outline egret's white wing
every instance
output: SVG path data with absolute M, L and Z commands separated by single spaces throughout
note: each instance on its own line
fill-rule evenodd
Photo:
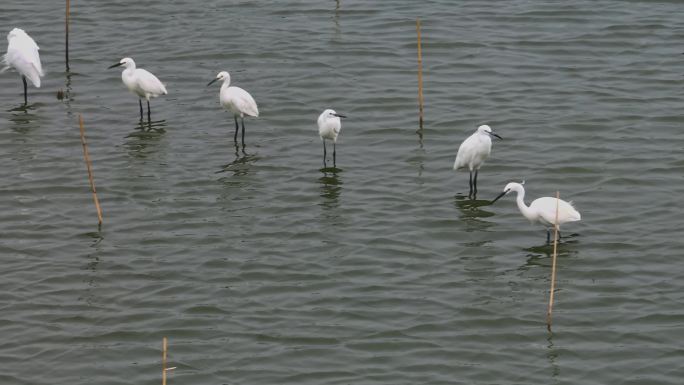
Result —
M 561 200 L 551 197 L 544 197 L 534 200 L 530 206 L 530 208 L 537 212 L 543 221 L 551 224 L 555 223 L 556 213 L 556 206 L 558 201 L 558 222 L 561 223 L 576 221 L 580 221 L 581 217 L 580 213 L 569 203 L 561 199 Z
M 155 97 L 163 94 L 167 94 L 167 91 L 165 87 L 157 77 L 148 71 L 144 69 L 136 69 L 135 74 L 137 81 L 137 86 L 144 94 L 148 94 Z
M 475 154 L 477 139 L 476 137 L 477 133 L 473 134 L 463 141 L 458 150 L 453 169 L 456 170 L 469 166 L 470 161 L 472 160 Z
M 13 67 L 24 76 L 28 78 L 36 87 L 40 87 L 40 77 L 44 75 L 39 55 L 39 47 L 31 37 L 19 28 L 14 28 L 8 35 L 8 47 L 7 52 L 4 57 L 6 68 Z
M 230 89 L 234 103 L 238 110 L 247 115 L 257 117 L 259 116 L 258 108 L 256 103 L 252 96 L 248 92 L 243 89 L 239 87 L 230 87 Z

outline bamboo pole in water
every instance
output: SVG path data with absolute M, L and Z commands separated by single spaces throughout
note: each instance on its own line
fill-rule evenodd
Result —
M 177 368 L 173 367 L 167 368 L 167 359 L 168 341 L 167 337 L 163 337 L 162 356 L 162 385 L 166 385 L 167 379 L 167 372 Z
M 549 332 L 551 331 L 552 319 L 552 314 L 553 308 L 556 277 L 557 248 L 559 227 L 558 223 L 559 199 L 559 193 L 557 190 L 556 197 L 556 211 L 555 216 L 554 237 L 553 252 L 552 261 L 551 284 L 550 292 L 549 301 L 547 312 L 547 328 Z
M 162 362 L 162 385 L 166 385 L 167 375 L 167 367 L 166 369 L 167 361 L 167 337 L 163 337 L 163 341 Z
M 66 70 L 68 71 L 70 70 L 69 61 L 69 35 L 70 13 L 70 0 L 66 0 L 66 5 L 65 28 L 65 54 Z
M 98 226 L 101 226 L 102 222 L 103 222 L 101 209 L 95 186 L 92 170 L 91 162 L 88 151 L 87 146 L 82 115 L 79 115 L 79 123 L 81 139 L 88 175 L 90 185 L 93 196 L 94 202 L 96 207 L 98 219 Z
M 419 17 L 416 21 L 417 41 L 417 46 L 418 68 L 418 84 L 419 118 L 419 126 L 421 131 L 423 128 L 424 115 L 423 104 L 424 101 L 423 96 L 423 90 L 422 67 L 422 58 L 421 35 L 421 23 Z

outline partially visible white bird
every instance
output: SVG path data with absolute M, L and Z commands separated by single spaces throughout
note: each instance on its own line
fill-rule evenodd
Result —
M 573 207 L 572 203 L 552 197 L 542 197 L 535 200 L 528 207 L 524 202 L 525 191 L 523 185 L 519 183 L 511 182 L 505 186 L 503 192 L 494 199 L 491 203 L 495 202 L 500 198 L 512 191 L 517 192 L 516 202 L 520 211 L 526 218 L 532 222 L 538 222 L 547 227 L 547 243 L 550 243 L 550 231 L 556 224 L 556 209 L 558 206 L 558 219 L 557 223 L 560 229 L 561 224 L 568 222 L 581 221 L 581 214 Z
M 477 192 L 477 178 L 479 170 L 491 153 L 491 136 L 502 139 L 500 136 L 493 132 L 491 128 L 487 125 L 480 125 L 476 132 L 463 141 L 458 150 L 453 169 L 457 170 L 468 167 L 470 174 L 470 186 L 469 197 L 475 200 Z
M 219 80 L 223 81 L 220 91 L 219 98 L 221 105 L 226 109 L 233 113 L 235 122 L 236 129 L 234 139 L 237 143 L 237 137 L 239 129 L 238 122 L 238 115 L 241 119 L 242 125 L 242 145 L 245 146 L 245 136 L 244 115 L 259 117 L 258 107 L 253 97 L 246 91 L 240 87 L 230 86 L 231 77 L 227 71 L 222 71 L 217 74 L 216 78 L 207 84 L 208 86 Z
M 148 112 L 148 120 L 151 121 L 150 103 L 149 102 L 150 98 L 162 95 L 166 95 L 167 91 L 164 85 L 157 77 L 145 69 L 137 68 L 135 63 L 132 58 L 127 57 L 122 59 L 117 63 L 109 67 L 110 69 L 115 67 L 124 66 L 125 68 L 122 72 L 122 80 L 128 90 L 135 94 L 139 97 L 140 115 L 140 120 L 143 121 L 143 108 L 141 100 L 145 98 L 147 102 Z
M 27 105 L 27 84 L 26 77 L 30 80 L 36 88 L 40 88 L 41 82 L 41 78 L 44 74 L 39 55 L 39 47 L 31 37 L 23 30 L 19 28 L 15 28 L 7 34 L 8 46 L 7 52 L 3 59 L 5 66 L 0 72 L 3 72 L 12 67 L 21 74 L 24 87 L 24 101 Z
M 325 109 L 318 118 L 317 123 L 318 123 L 319 135 L 322 140 L 324 148 L 324 168 L 326 165 L 326 161 L 327 153 L 325 140 L 328 139 L 333 141 L 333 164 L 336 168 L 336 141 L 341 129 L 341 118 L 346 118 L 346 116 L 337 113 L 331 109 Z

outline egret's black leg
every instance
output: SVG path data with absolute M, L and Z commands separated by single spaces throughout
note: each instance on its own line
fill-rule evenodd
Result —
M 244 117 L 241 118 L 242 128 L 242 143 L 243 149 L 245 146 L 245 132 Z
M 550 239 L 551 239 L 550 235 L 551 233 L 551 229 L 547 229 L 547 243 L 550 243 Z M 558 241 L 560 241 L 562 237 L 561 234 L 560 229 L 558 232 Z
M 149 100 L 147 100 L 148 116 L 148 122 L 151 122 L 151 113 Z
M 469 193 L 468 197 L 471 198 L 473 193 L 473 175 L 472 171 L 470 171 L 469 182 Z
M 140 116 L 140 121 L 143 121 L 143 106 L 140 98 L 139 100 Z
M 325 169 L 327 166 L 326 162 L 327 154 L 326 145 L 325 140 L 322 140 L 323 144 L 324 152 L 323 160 L 324 166 Z
M 239 125 L 237 115 L 234 115 L 235 125 L 235 131 L 234 140 L 237 144 L 237 138 L 239 130 Z
M 479 170 L 475 170 L 473 182 L 473 199 L 476 199 L 477 191 L 477 179 Z
M 336 167 L 336 144 L 337 143 L 333 142 L 333 167 Z
M 24 100 L 26 106 L 27 104 L 27 82 L 25 76 L 22 75 L 22 78 L 24 90 Z

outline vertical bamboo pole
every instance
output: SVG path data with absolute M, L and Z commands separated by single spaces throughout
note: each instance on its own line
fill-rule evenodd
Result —
M 556 210 L 555 217 L 554 236 L 554 240 L 552 261 L 551 284 L 550 292 L 549 301 L 547 312 L 547 328 L 549 332 L 551 331 L 552 319 L 552 314 L 553 308 L 556 277 L 557 249 L 559 227 L 558 222 L 559 193 L 557 190 L 556 197 Z
M 167 377 L 167 370 L 166 365 L 167 367 L 167 337 L 163 337 L 163 341 L 162 362 L 162 385 L 166 385 Z
M 93 199 L 96 207 L 98 218 L 98 226 L 101 226 L 102 222 L 103 222 L 101 209 L 98 198 L 93 177 L 92 169 L 86 141 L 83 120 L 82 115 L 79 115 L 79 121 L 81 140 L 84 154 L 91 190 L 93 194 Z
M 65 29 L 65 54 L 66 70 L 68 71 L 70 70 L 69 61 L 69 35 L 70 13 L 70 0 L 66 0 L 66 6 Z
M 424 115 L 423 104 L 424 101 L 423 96 L 423 90 L 422 67 L 422 58 L 421 35 L 421 23 L 419 18 L 416 19 L 417 43 L 418 71 L 418 88 L 419 110 L 419 126 L 421 131 L 423 128 Z

